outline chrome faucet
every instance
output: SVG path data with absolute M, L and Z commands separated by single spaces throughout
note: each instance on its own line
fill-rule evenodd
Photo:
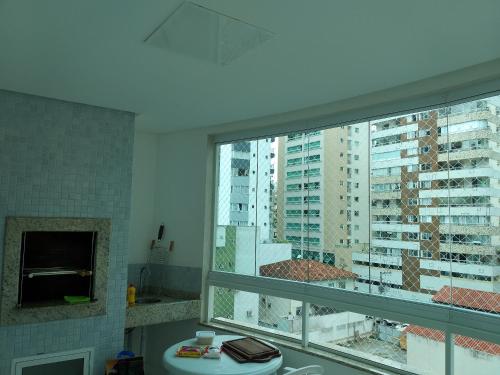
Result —
M 142 268 L 141 266 L 140 274 L 138 291 L 138 295 L 141 296 L 143 295 L 145 284 L 145 277 L 147 277 L 150 273 L 150 272 L 147 266 L 143 266 Z M 147 275 L 144 274 L 147 273 Z

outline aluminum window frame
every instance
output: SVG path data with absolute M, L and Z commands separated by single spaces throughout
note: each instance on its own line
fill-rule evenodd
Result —
M 478 86 L 490 88 L 477 95 L 477 86 L 463 88 L 453 93 L 434 95 L 412 101 L 403 101 L 393 106 L 385 105 L 369 110 L 367 116 L 362 113 L 350 112 L 337 116 L 328 115 L 321 120 L 315 119 L 308 121 L 301 120 L 302 127 L 295 121 L 258 131 L 242 131 L 235 133 L 225 133 L 213 136 L 211 144 L 213 154 L 212 177 L 212 199 L 209 205 L 211 233 L 210 243 L 205 245 L 205 253 L 209 260 L 204 260 L 202 307 L 202 322 L 208 324 L 213 321 L 212 311 L 213 291 L 215 287 L 228 288 L 302 301 L 304 306 L 312 303 L 403 322 L 440 330 L 445 332 L 445 375 L 453 375 L 454 335 L 461 335 L 500 344 L 500 317 L 492 314 L 460 308 L 455 306 L 425 303 L 332 288 L 301 282 L 238 274 L 213 270 L 215 255 L 215 246 L 214 235 L 217 225 L 218 167 L 218 154 L 216 150 L 219 145 L 244 140 L 254 140 L 274 136 L 286 135 L 295 131 L 304 132 L 317 129 L 324 129 L 418 111 L 424 109 L 435 109 L 499 94 L 500 80 L 494 80 Z M 308 314 L 302 314 L 303 318 L 301 347 L 306 349 L 309 345 L 327 352 L 333 352 L 329 348 L 316 344 L 311 345 L 308 341 Z M 406 374 L 408 372 L 369 361 L 375 366 Z M 226 326 L 246 327 L 235 322 Z M 268 335 L 264 327 L 259 333 Z M 366 361 L 361 358 L 353 358 L 361 362 Z M 324 118 L 329 118 L 330 123 L 326 124 Z M 350 357 L 342 353 L 337 353 L 343 356 Z M 425 105 L 409 105 L 409 103 Z
M 500 318 L 491 314 L 444 305 L 417 302 L 382 296 L 357 292 L 294 281 L 256 276 L 242 275 L 219 271 L 208 271 L 207 283 L 212 288 L 221 287 L 301 301 L 305 304 L 316 304 L 367 315 L 378 316 L 388 319 L 413 324 L 444 331 L 446 336 L 453 335 L 462 335 L 490 342 L 500 342 L 499 322 Z M 302 329 L 302 348 L 312 347 L 345 356 L 346 354 L 318 344 L 311 344 L 308 339 L 307 327 L 309 318 L 308 314 L 301 314 L 306 321 Z M 445 340 L 445 351 L 446 375 L 452 375 L 454 362 L 447 357 L 453 355 L 454 341 Z M 409 374 L 409 372 L 360 357 L 357 360 L 404 374 Z M 234 322 L 230 325 L 245 329 L 245 325 Z M 267 335 L 265 327 L 257 331 L 263 335 Z M 213 321 L 222 324 L 219 320 L 210 317 L 206 322 Z M 270 338 L 277 334 L 269 334 Z M 352 359 L 356 356 L 346 356 Z M 282 339 L 288 339 L 283 335 Z

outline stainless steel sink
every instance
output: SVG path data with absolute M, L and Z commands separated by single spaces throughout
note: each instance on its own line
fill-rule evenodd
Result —
M 161 299 L 153 297 L 141 297 L 136 299 L 136 304 L 149 304 L 161 302 Z

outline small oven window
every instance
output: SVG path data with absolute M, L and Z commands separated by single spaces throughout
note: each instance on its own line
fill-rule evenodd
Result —
M 21 248 L 20 280 L 19 287 L 18 302 L 21 307 L 29 307 L 39 305 L 54 305 L 72 302 L 86 302 L 92 300 L 93 296 L 95 263 L 95 253 L 97 237 L 97 232 L 42 231 L 29 231 L 23 232 Z

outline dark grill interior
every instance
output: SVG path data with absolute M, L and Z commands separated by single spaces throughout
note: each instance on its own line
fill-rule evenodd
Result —
M 21 307 L 26 307 L 37 305 L 65 304 L 64 296 L 84 296 L 93 299 L 93 291 L 95 263 L 95 252 L 97 237 L 97 232 L 30 231 L 23 233 L 21 251 L 20 277 L 18 301 Z

